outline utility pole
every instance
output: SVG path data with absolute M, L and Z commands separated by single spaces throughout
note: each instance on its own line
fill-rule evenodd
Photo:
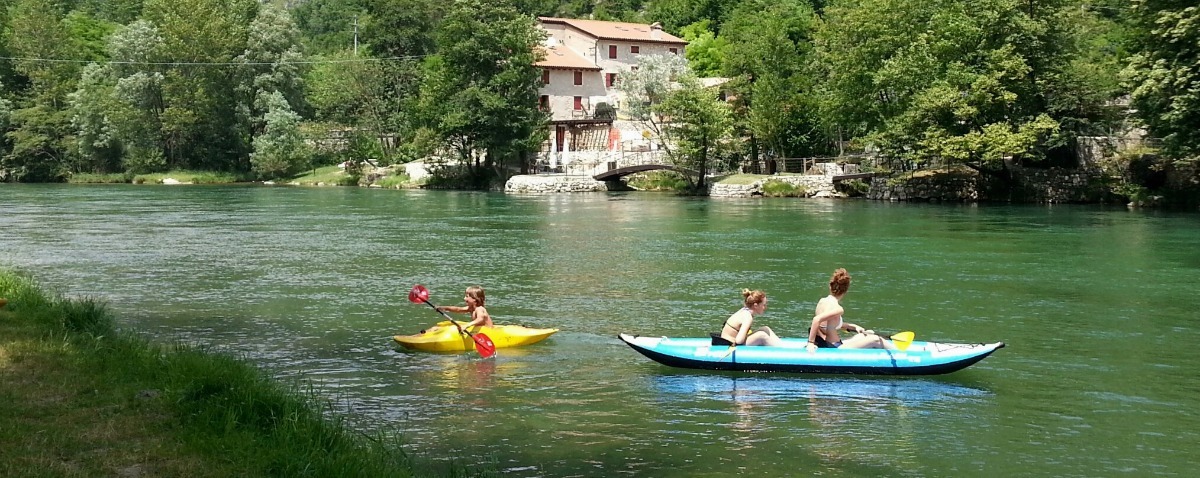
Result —
M 357 15 L 354 16 L 353 31 L 353 52 L 354 56 L 357 56 L 358 44 L 358 22 Z

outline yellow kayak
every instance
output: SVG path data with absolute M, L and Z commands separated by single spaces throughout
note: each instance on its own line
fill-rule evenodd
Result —
M 458 352 L 475 350 L 475 344 L 471 337 L 465 334 L 460 334 L 457 328 L 449 321 L 441 321 L 434 326 L 413 335 L 397 335 L 393 337 L 395 341 L 406 348 L 432 352 Z M 477 334 L 482 333 L 492 340 L 497 348 L 516 347 L 535 343 L 545 339 L 560 330 L 556 328 L 529 328 L 518 325 L 496 325 L 494 326 L 475 326 L 468 329 L 471 333 Z

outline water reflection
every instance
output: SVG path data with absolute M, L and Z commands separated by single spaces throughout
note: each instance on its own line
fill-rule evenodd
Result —
M 684 372 L 679 374 L 652 376 L 650 380 L 659 400 L 664 403 L 688 402 L 698 410 L 725 410 L 724 419 L 719 416 L 704 425 L 710 432 L 700 432 L 723 442 L 725 451 L 717 460 L 738 468 L 754 457 L 764 458 L 761 449 L 787 449 L 788 456 L 758 464 L 785 468 L 790 460 L 828 471 L 858 469 L 869 475 L 896 475 L 915 465 L 924 445 L 953 446 L 954 436 L 930 437 L 930 429 L 936 429 L 937 417 L 986 403 L 994 395 L 988 389 L 966 382 L 921 378 L 811 377 L 788 375 L 752 375 Z
M 736 402 L 791 401 L 803 399 L 839 399 L 851 404 L 873 404 L 883 400 L 891 403 L 913 405 L 934 401 L 960 402 L 966 400 L 977 400 L 990 394 L 986 389 L 954 382 L 917 378 L 899 378 L 895 379 L 858 377 L 826 377 L 814 378 L 782 375 L 744 376 L 720 374 L 682 374 L 657 376 L 653 380 L 656 391 L 668 394 L 685 394 L 696 398 L 705 397 L 713 399 L 731 398 Z

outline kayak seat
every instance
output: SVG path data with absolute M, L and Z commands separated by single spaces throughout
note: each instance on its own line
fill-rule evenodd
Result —
M 730 346 L 735 345 L 731 342 L 723 338 L 720 333 L 713 332 L 709 334 L 711 338 L 711 345 L 716 346 Z

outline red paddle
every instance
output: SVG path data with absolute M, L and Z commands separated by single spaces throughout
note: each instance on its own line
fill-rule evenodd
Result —
M 473 334 L 462 328 L 460 324 L 447 314 L 439 309 L 435 305 L 428 301 L 429 291 L 422 285 L 416 284 L 410 292 L 408 297 L 411 302 L 418 303 L 425 303 L 438 312 L 456 326 L 460 333 L 470 336 L 474 342 L 476 350 L 482 358 L 489 358 L 496 354 L 496 347 L 492 340 L 486 335 L 482 333 Z

